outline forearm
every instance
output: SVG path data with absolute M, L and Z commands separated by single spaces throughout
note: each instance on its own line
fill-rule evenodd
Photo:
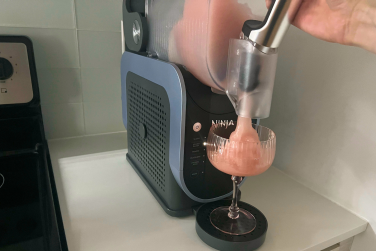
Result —
M 361 0 L 354 8 L 348 27 L 347 32 L 347 40 L 350 45 L 358 46 L 374 53 L 376 53 L 376 0 Z

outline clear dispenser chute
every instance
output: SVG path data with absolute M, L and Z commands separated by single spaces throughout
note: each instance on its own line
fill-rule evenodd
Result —
M 233 104 L 237 113 L 239 116 L 257 119 L 261 119 L 269 117 L 275 78 L 278 55 L 275 50 L 268 54 L 262 52 L 256 48 L 254 43 L 249 40 L 231 39 L 229 47 L 227 74 L 227 84 L 226 93 Z

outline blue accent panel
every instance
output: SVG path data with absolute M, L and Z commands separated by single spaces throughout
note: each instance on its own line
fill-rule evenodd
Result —
M 128 52 L 124 52 L 121 62 L 122 102 L 122 106 L 123 122 L 126 129 L 127 127 L 127 121 L 126 78 L 129 71 L 163 87 L 166 91 L 170 102 L 170 127 L 169 162 L 171 169 L 176 181 L 183 190 L 189 196 L 190 193 L 181 181 L 181 170 L 183 169 L 184 149 L 184 140 L 185 120 L 186 116 L 185 112 L 186 104 L 186 92 L 183 78 L 178 68 L 173 64 L 158 60 L 142 56 Z

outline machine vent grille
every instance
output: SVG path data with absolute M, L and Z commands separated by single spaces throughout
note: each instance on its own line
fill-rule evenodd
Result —
M 129 149 L 130 152 L 142 166 L 145 176 L 146 172 L 160 189 L 161 191 L 165 192 L 165 177 L 168 160 L 167 150 L 168 151 L 167 125 L 168 121 L 167 116 L 167 109 L 169 108 L 164 105 L 160 96 L 138 84 L 130 81 L 127 88 L 128 101 L 129 109 L 128 113 Z M 146 136 L 145 138 L 139 133 L 140 125 L 144 125 L 146 129 Z

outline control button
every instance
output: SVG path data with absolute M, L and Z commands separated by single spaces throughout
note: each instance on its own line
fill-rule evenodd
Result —
M 192 147 L 194 148 L 201 147 L 203 146 L 202 142 L 196 142 L 198 143 L 193 143 Z
M 13 74 L 13 67 L 12 65 L 7 59 L 3 58 L 0 57 L 0 80 L 5 80 L 10 78 Z
M 190 160 L 196 160 L 201 158 L 201 155 L 196 155 L 198 156 L 194 156 L 190 157 Z
M 7 89 L 5 88 L 1 88 L 1 93 L 8 93 Z
M 199 132 L 200 131 L 202 127 L 201 123 L 198 122 L 194 124 L 193 129 L 195 132 Z
M 195 161 L 190 163 L 192 164 L 190 165 L 194 166 L 194 167 L 199 165 L 200 163 L 200 161 Z
M 196 172 L 191 174 L 192 177 L 195 177 L 199 174 Z

